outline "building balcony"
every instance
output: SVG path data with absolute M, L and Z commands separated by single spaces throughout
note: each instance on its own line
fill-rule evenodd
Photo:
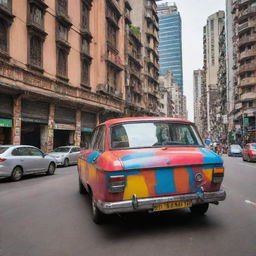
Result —
M 239 40 L 238 44 L 240 48 L 242 45 L 248 44 L 254 42 L 256 42 L 256 34 L 252 34 L 250 35 L 241 37 Z
M 139 54 L 133 51 L 131 47 L 130 46 L 127 50 L 127 53 L 129 56 L 133 61 L 134 62 L 141 67 L 143 67 L 141 58 L 141 54 Z
M 240 61 L 244 59 L 245 59 L 256 56 L 256 48 L 252 48 L 252 49 L 244 51 L 245 52 L 240 53 L 239 58 Z
M 249 17 L 250 16 L 251 16 L 255 15 L 256 11 L 256 7 L 250 7 L 248 8 L 243 10 L 239 12 L 238 17 L 238 19 L 239 21 Z
M 249 86 L 256 85 L 256 78 L 254 75 L 253 77 L 249 77 L 245 78 L 240 81 L 239 87 Z
M 157 32 L 158 31 L 154 31 L 153 28 L 147 28 L 146 33 L 147 34 L 151 36 L 158 42 L 159 42 L 159 36 Z
M 245 32 L 250 29 L 255 27 L 256 25 L 256 21 L 254 21 L 250 20 L 250 21 L 244 23 L 238 26 L 238 33 L 240 34 Z
M 240 101 L 248 101 L 255 100 L 256 98 L 256 92 L 247 92 L 249 93 L 244 93 L 240 95 Z
M 248 4 L 251 0 L 241 0 L 238 2 L 240 6 L 244 4 Z
M 115 88 L 115 87 L 108 84 L 97 84 L 96 89 L 97 92 L 100 93 L 101 93 L 112 96 L 122 99 L 123 98 L 123 94 Z
M 118 52 L 108 45 L 107 49 L 106 56 L 105 60 L 111 64 L 117 71 L 122 71 L 124 67 L 123 62 Z
M 256 71 L 256 63 L 248 63 L 250 64 L 246 64 L 240 65 L 239 70 L 239 74 L 246 72 L 252 71 Z
M 136 71 L 132 69 L 129 70 L 130 76 L 131 76 L 135 77 L 137 80 L 141 80 L 141 76 L 140 72 Z

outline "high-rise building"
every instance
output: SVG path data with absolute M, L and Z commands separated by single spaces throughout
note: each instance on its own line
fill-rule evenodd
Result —
M 157 9 L 159 18 L 159 28 L 160 42 L 159 46 L 160 60 L 160 76 L 163 76 L 168 71 L 173 73 L 175 79 L 182 91 L 183 91 L 183 78 L 182 55 L 182 38 L 181 19 L 180 14 L 175 3 L 163 3 L 159 4 Z
M 131 20 L 134 26 L 138 28 L 141 35 L 141 42 L 143 46 L 141 51 L 143 62 L 143 67 L 142 71 L 143 75 L 144 104 L 149 113 L 153 115 L 159 115 L 159 80 L 158 82 L 159 74 L 159 55 L 158 51 L 159 39 L 159 28 L 157 12 L 157 6 L 155 0 L 147 0 L 143 1 L 129 1 L 132 8 L 131 16 Z
M 201 135 L 203 132 L 202 121 L 201 114 L 201 110 L 200 108 L 202 100 L 202 89 L 203 71 L 200 69 L 194 71 L 193 85 L 194 103 L 194 121 Z
M 256 138 L 256 65 L 256 35 L 255 31 L 256 21 L 256 2 L 253 0 L 237 0 L 233 1 L 232 10 L 233 17 L 234 35 L 233 40 L 235 52 L 234 60 L 236 72 L 234 79 L 237 83 L 235 87 L 235 95 L 234 118 L 234 126 L 236 134 L 235 138 L 238 143 L 255 142 Z
M 205 38 L 204 43 L 206 63 L 205 64 L 206 85 L 206 89 L 207 121 L 207 129 L 211 134 L 215 132 L 214 128 L 216 124 L 216 115 L 219 110 L 218 99 L 219 95 L 218 82 L 219 60 L 220 56 L 220 51 L 219 47 L 220 35 L 222 32 L 225 24 L 224 21 L 225 15 L 224 11 L 219 11 L 208 17 L 206 26 L 205 27 Z

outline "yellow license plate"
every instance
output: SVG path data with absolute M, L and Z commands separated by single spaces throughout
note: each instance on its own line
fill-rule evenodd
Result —
M 176 209 L 183 208 L 192 207 L 192 201 L 178 201 L 176 202 L 169 202 L 165 203 L 157 204 L 153 206 L 153 210 L 154 212 L 159 211 L 163 211 Z

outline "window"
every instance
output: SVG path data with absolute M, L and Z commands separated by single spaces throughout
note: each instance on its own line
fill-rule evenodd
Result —
M 41 38 L 32 35 L 30 38 L 30 42 L 29 57 L 29 64 L 34 65 L 32 66 L 42 67 L 42 42 Z
M 43 25 L 43 14 L 42 10 L 37 7 L 38 6 L 32 5 L 30 7 L 30 21 L 33 23 L 38 25 L 42 27 Z
M 9 9 L 10 5 L 10 0 L 0 0 L 0 5 L 4 7 L 5 8 Z
M 89 86 L 89 71 L 90 63 L 85 59 L 83 59 L 81 65 L 81 83 L 87 86 Z
M 107 26 L 107 40 L 110 44 L 111 46 L 116 48 L 117 46 L 117 31 L 115 27 L 108 23 Z
M 85 2 L 82 1 L 81 14 L 81 27 L 84 29 L 88 30 L 89 28 L 89 9 L 87 5 L 86 6 Z
M 8 50 L 8 38 L 7 40 L 8 35 L 8 31 L 6 22 L 4 22 L 1 18 L 0 20 L 0 51 L 5 52 L 5 54 Z
M 97 137 L 93 146 L 94 151 L 95 150 L 102 151 L 102 153 L 105 149 L 105 126 L 101 126 L 98 128 L 98 132 Z
M 38 156 L 43 157 L 43 155 L 41 151 L 35 148 L 28 148 L 29 154 L 31 156 Z
M 67 12 L 68 8 L 68 4 L 67 0 L 57 0 L 57 11 L 60 15 L 61 14 L 67 15 L 68 11 Z
M 117 88 L 117 72 L 112 68 L 111 67 L 109 64 L 107 67 L 107 81 L 108 85 L 112 88 Z
M 143 123 L 141 122 L 139 123 L 132 123 L 115 125 L 115 126 L 111 128 L 111 148 L 115 149 L 124 148 L 130 148 L 153 147 L 179 146 L 204 146 L 196 131 L 192 125 L 182 123 L 160 122 L 147 122 Z M 147 131 L 147 136 L 145 136 L 145 131 Z
M 68 28 L 59 23 L 58 22 L 57 29 L 57 33 L 58 39 L 62 40 L 63 41 L 68 42 Z
M 66 51 L 60 48 L 58 48 L 57 51 L 57 75 L 61 76 L 62 77 L 67 77 L 67 56 L 68 56 Z
M 81 52 L 85 54 L 89 55 L 89 42 L 84 38 L 80 39 L 82 40 L 81 43 Z

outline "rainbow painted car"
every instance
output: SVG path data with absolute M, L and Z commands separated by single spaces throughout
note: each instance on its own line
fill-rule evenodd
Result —
M 192 213 L 203 214 L 208 210 L 209 203 L 217 204 L 226 198 L 226 193 L 221 187 L 224 175 L 223 159 L 205 147 L 193 123 L 184 120 L 168 118 L 137 117 L 130 118 L 113 119 L 97 126 L 93 133 L 90 148 L 81 152 L 78 162 L 79 186 L 80 193 L 87 193 L 91 196 L 93 221 L 100 224 L 105 214 L 141 211 L 153 212 L 183 208 L 190 208 Z

